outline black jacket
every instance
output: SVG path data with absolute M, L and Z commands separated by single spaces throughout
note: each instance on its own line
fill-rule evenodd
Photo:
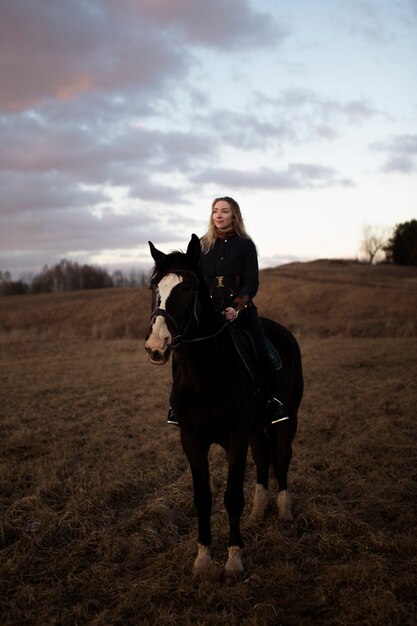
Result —
M 201 256 L 203 268 L 215 309 L 221 311 L 230 305 L 240 309 L 245 305 L 253 306 L 252 300 L 257 293 L 259 282 L 259 273 L 257 253 L 256 248 L 252 240 L 243 238 L 237 235 L 233 235 L 225 239 L 217 239 L 213 248 L 207 253 Z

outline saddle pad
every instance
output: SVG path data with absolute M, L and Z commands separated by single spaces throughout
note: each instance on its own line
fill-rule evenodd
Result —
M 254 348 L 253 341 L 250 335 L 246 330 L 239 328 L 239 329 L 230 324 L 229 323 L 228 328 L 236 350 L 238 354 L 249 373 L 253 381 L 256 382 L 256 367 L 255 365 L 256 357 L 254 353 Z
M 253 380 L 255 381 L 257 376 L 256 357 L 253 351 L 254 349 L 253 341 L 250 335 L 246 330 L 236 328 L 229 324 L 228 328 L 237 351 L 241 359 Z M 277 350 L 270 340 L 266 338 L 266 345 L 271 358 L 277 371 L 282 368 L 282 360 Z M 242 340 L 246 337 L 246 341 Z

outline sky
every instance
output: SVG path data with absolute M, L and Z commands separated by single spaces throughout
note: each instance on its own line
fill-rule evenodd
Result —
M 113 269 L 146 268 L 151 265 L 148 240 L 165 252 L 186 247 L 192 233 L 205 234 L 213 198 L 229 194 L 239 202 L 247 230 L 257 245 L 261 268 L 321 258 L 360 258 L 364 227 L 393 229 L 395 225 L 417 217 L 417 0 L 146 0 L 0 0 L 0 270 L 9 270 L 14 277 L 39 272 L 45 264 L 53 265 L 63 258 Z

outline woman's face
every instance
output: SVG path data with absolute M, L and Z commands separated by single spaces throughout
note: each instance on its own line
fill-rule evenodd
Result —
M 212 210 L 212 216 L 213 222 L 216 227 L 221 230 L 228 230 L 232 226 L 233 222 L 233 215 L 231 207 L 228 202 L 223 200 L 217 201 Z

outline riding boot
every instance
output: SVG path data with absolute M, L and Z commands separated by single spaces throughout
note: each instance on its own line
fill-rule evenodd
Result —
M 279 393 L 279 386 L 277 373 L 271 359 L 268 359 L 264 364 L 264 380 L 268 398 L 269 398 L 266 405 L 266 414 L 271 425 L 284 421 L 289 420 L 289 414 L 285 405 L 278 399 Z
M 180 425 L 174 414 L 172 407 L 169 407 L 169 409 L 167 417 L 167 423 L 170 424 L 174 425 L 178 427 Z

